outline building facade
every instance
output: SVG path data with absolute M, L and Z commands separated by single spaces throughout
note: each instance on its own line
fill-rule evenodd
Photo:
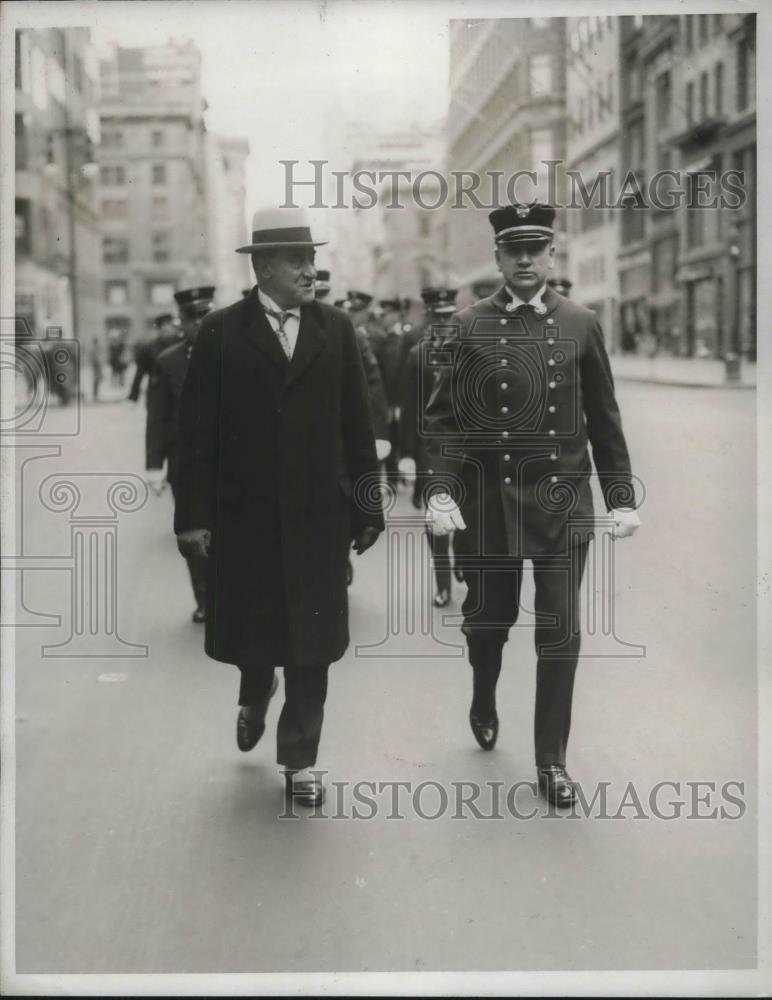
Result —
M 208 236 L 206 148 L 200 55 L 192 42 L 174 43 L 150 48 L 111 48 L 100 60 L 101 91 L 100 110 L 102 142 L 98 152 L 103 274 L 103 331 L 129 342 L 145 336 L 159 312 L 173 311 L 175 290 L 186 285 L 215 283 Z
M 249 144 L 245 139 L 219 136 L 206 133 L 207 169 L 208 248 L 212 271 L 212 278 L 216 288 L 216 301 L 218 305 L 226 305 L 241 299 L 242 291 L 255 282 L 248 255 L 236 254 L 234 249 L 248 241 L 249 233 L 246 216 L 245 166 L 249 153 Z
M 60 327 L 63 336 L 84 340 L 100 328 L 102 282 L 94 153 L 99 140 L 99 123 L 96 107 L 99 71 L 88 28 L 39 30 L 24 29 L 15 31 L 15 229 L 16 313 L 38 337 L 44 337 L 46 327 Z
M 470 283 L 494 273 L 492 235 L 487 217 L 492 207 L 511 200 L 512 195 L 525 202 L 538 198 L 563 201 L 566 190 L 566 23 L 564 18 L 515 18 L 450 21 L 450 101 L 448 125 L 448 168 L 451 175 L 465 172 L 482 177 L 477 196 L 483 205 L 477 207 L 468 196 L 459 201 L 451 199 L 448 210 L 448 249 L 452 282 L 462 289 L 460 304 L 468 300 Z M 565 212 L 560 212 L 556 220 L 556 277 L 566 277 Z M 520 172 L 535 171 L 536 179 L 524 175 L 510 182 Z
M 566 29 L 567 55 L 566 63 L 567 151 L 570 198 L 566 209 L 568 241 L 568 277 L 572 283 L 571 298 L 597 312 L 609 346 L 617 347 L 619 295 L 618 250 L 618 221 L 616 213 L 607 207 L 621 176 L 619 84 L 619 18 L 604 16 L 568 19 Z

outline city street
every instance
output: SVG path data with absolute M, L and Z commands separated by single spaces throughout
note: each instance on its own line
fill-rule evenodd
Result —
M 516 799 L 524 819 L 502 810 L 502 818 L 453 817 L 454 802 L 434 821 L 416 813 L 409 790 L 401 796 L 403 819 L 390 818 L 392 795 L 370 795 L 379 808 L 373 818 L 351 817 L 355 782 L 435 782 L 452 796 L 455 782 L 533 782 L 534 650 L 527 612 L 510 638 L 499 690 L 500 739 L 493 754 L 479 751 L 467 722 L 472 681 L 455 621 L 465 587 L 455 583 L 452 607 L 434 613 L 433 636 L 401 614 L 393 636 L 387 618 L 394 589 L 386 564 L 414 513 L 403 490 L 390 518 L 401 527 L 355 563 L 350 597 L 352 642 L 344 659 L 332 667 L 319 766 L 327 772 L 328 801 L 317 817 L 296 807 L 297 818 L 279 818 L 286 806 L 273 752 L 281 691 L 270 707 L 266 736 L 249 755 L 236 748 L 237 669 L 206 658 L 184 563 L 175 549 L 169 491 L 118 517 L 115 535 L 118 635 L 146 655 L 42 655 L 41 648 L 68 640 L 76 601 L 69 518 L 63 496 L 44 509 L 39 496 L 54 473 L 84 484 L 143 472 L 144 402 L 85 403 L 78 436 L 32 439 L 44 447 L 23 469 L 23 535 L 16 548 L 36 566 L 24 572 L 24 627 L 16 630 L 16 952 L 18 973 L 219 973 L 343 971 L 721 969 L 752 967 L 756 953 L 756 863 L 755 392 L 619 383 L 618 394 L 635 472 L 646 486 L 639 533 L 614 545 L 615 636 L 587 636 L 578 674 L 568 768 L 590 798 L 599 782 L 608 782 L 609 818 L 552 816 L 527 788 Z M 648 806 L 650 790 L 670 781 L 659 802 L 684 801 L 681 818 L 658 819 Z M 425 816 L 440 811 L 441 793 L 428 785 L 419 802 Z M 648 817 L 619 806 L 631 781 Z M 687 782 L 713 782 L 714 793 L 695 805 Z M 58 408 L 49 415 L 54 434 L 72 415 Z M 404 605 L 404 564 L 398 564 L 396 606 Z M 61 623 L 35 628 L 33 614 L 61 616 Z M 726 781 L 733 785 L 739 808 L 720 793 Z M 734 819 L 702 818 L 723 805 Z M 490 812 L 490 793 L 483 791 L 478 808 Z M 524 588 L 523 608 L 532 608 L 531 585 Z

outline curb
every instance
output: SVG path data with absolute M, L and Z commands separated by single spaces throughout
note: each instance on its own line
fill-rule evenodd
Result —
M 748 383 L 731 383 L 680 381 L 646 376 L 630 375 L 617 373 L 612 370 L 613 377 L 615 382 L 625 381 L 646 384 L 686 388 L 713 389 L 729 389 L 756 390 L 756 384 Z

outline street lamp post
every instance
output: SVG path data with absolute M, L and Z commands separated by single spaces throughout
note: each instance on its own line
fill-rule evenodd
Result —
M 725 382 L 729 384 L 738 384 L 741 379 L 740 312 L 739 277 L 739 269 L 741 253 L 739 228 L 736 222 L 732 228 L 728 250 L 729 257 L 732 265 L 732 317 L 730 327 L 730 340 L 729 349 L 725 351 Z

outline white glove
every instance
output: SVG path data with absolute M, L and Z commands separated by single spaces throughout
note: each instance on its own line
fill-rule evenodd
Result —
M 376 439 L 376 452 L 378 461 L 382 461 L 386 459 L 391 452 L 391 445 L 390 441 L 383 439 Z
M 430 497 L 427 506 L 425 521 L 428 528 L 433 535 L 444 535 L 457 529 L 464 530 L 466 526 L 462 515 L 457 505 L 447 493 L 436 493 Z
M 416 464 L 414 459 L 409 457 L 404 457 L 399 460 L 398 467 L 398 472 L 405 482 L 411 484 L 415 482 L 416 474 Z
M 161 495 L 166 486 L 166 481 L 164 469 L 150 469 L 145 471 L 145 480 L 148 486 L 157 496 Z
M 640 519 L 635 509 L 629 508 L 621 508 L 610 511 L 613 521 L 612 537 L 616 539 L 632 536 L 641 525 Z

